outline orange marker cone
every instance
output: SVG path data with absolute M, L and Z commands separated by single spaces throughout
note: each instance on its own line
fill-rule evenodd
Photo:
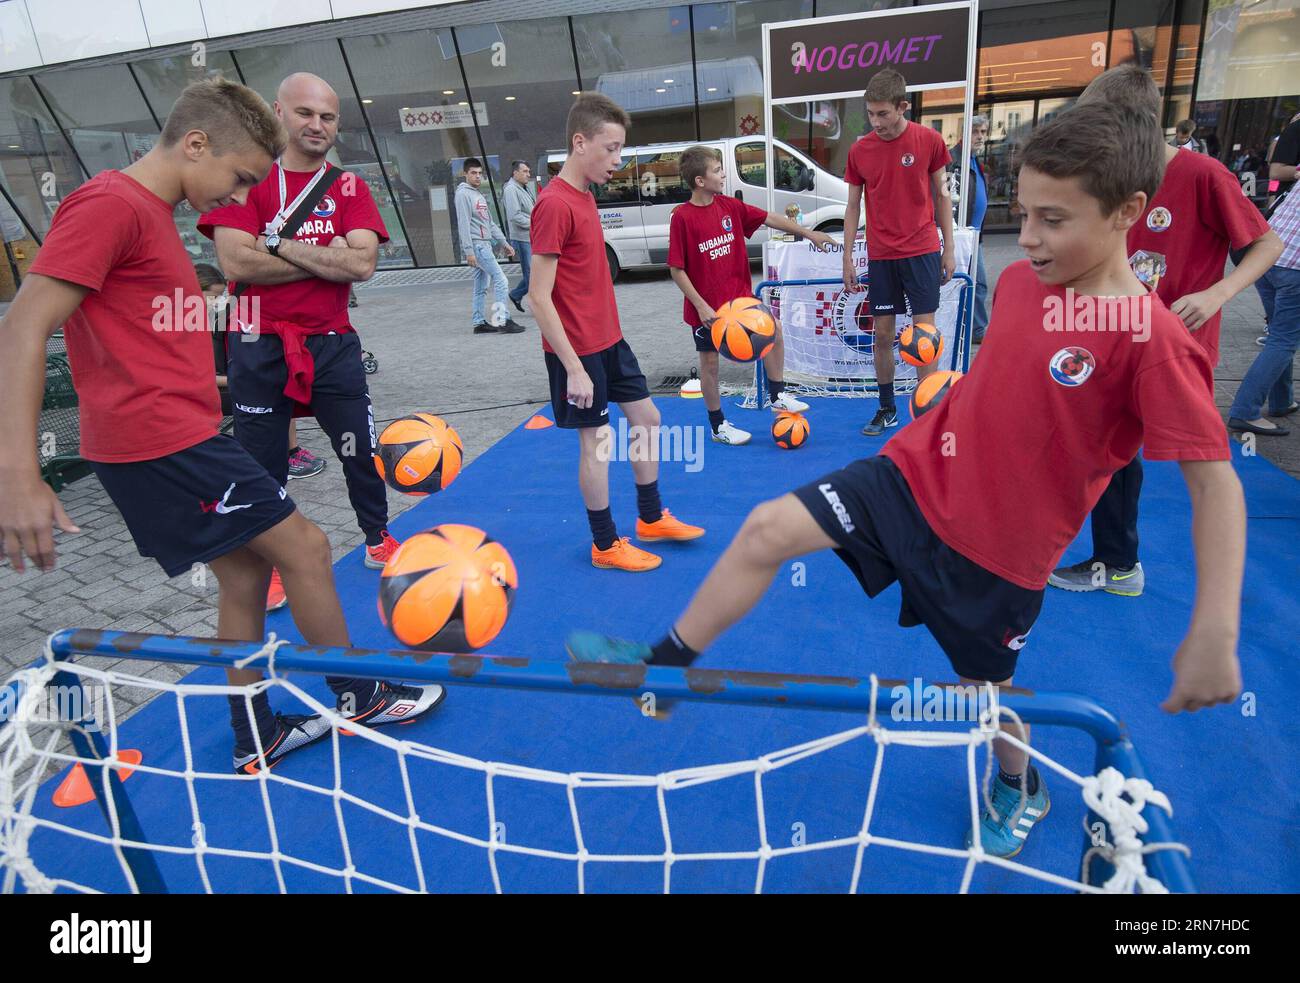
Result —
M 55 791 L 52 798 L 53 804 L 58 807 L 67 808 L 81 805 L 92 801 L 96 796 L 83 765 L 78 762 L 71 770 Z M 134 766 L 140 764 L 143 753 L 134 749 L 119 750 L 117 760 L 126 765 Z M 132 767 L 118 769 L 119 778 L 124 781 L 134 773 Z
M 536 415 L 525 423 L 525 429 L 534 430 L 542 429 L 554 426 L 554 422 L 544 416 Z

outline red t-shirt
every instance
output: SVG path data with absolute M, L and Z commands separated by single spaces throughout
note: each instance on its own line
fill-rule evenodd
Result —
M 745 240 L 767 221 L 767 212 L 730 196 L 716 194 L 710 206 L 697 206 L 688 201 L 676 207 L 671 214 L 668 266 L 683 270 L 703 299 L 714 309 L 741 296 L 752 296 L 752 278 Z M 693 304 L 685 299 L 683 307 L 683 318 L 690 327 L 699 327 L 701 320 Z
M 942 137 L 937 131 L 909 121 L 903 133 L 895 140 L 885 141 L 872 131 L 856 141 L 850 150 L 844 178 L 850 185 L 865 186 L 865 224 L 869 259 L 898 259 L 930 254 L 940 249 L 930 175 L 948 166 L 951 159 Z
M 1268 232 L 1269 227 L 1253 203 L 1243 195 L 1241 185 L 1229 170 L 1211 156 L 1180 149 L 1168 165 L 1162 181 L 1141 220 L 1127 233 L 1130 262 L 1141 281 L 1154 288 L 1165 305 L 1171 307 L 1178 298 L 1208 289 L 1224 278 L 1228 248 L 1241 248 Z M 1206 351 L 1212 367 L 1218 364 L 1221 311 L 1191 334 Z
M 569 341 L 578 356 L 606 350 L 622 339 L 614 291 L 606 254 L 602 228 L 594 197 L 587 191 L 579 191 L 557 175 L 538 195 L 531 219 L 530 243 L 533 253 L 559 256 L 552 298 Z M 545 351 L 554 352 L 543 336 L 542 344 Z
M 60 204 L 30 272 L 78 284 L 91 290 L 64 326 L 64 336 L 79 403 L 82 457 L 96 462 L 119 463 L 161 458 L 216 436 L 220 418 L 208 315 L 193 265 L 177 233 L 172 206 L 127 175 L 111 170 L 100 173 L 67 196 Z
M 1061 309 L 1067 296 L 1061 288 L 1042 286 L 1025 260 L 1006 268 L 998 281 L 990 321 L 995 326 L 972 369 L 933 410 L 901 430 L 881 451 L 898 465 L 933 531 L 950 547 L 996 575 L 1028 589 L 1041 589 L 1117 469 L 1128 464 L 1140 449 L 1152 460 L 1229 460 L 1228 437 L 1212 397 L 1212 370 L 1202 350 L 1156 295 L 1120 300 L 1141 300 L 1140 332 L 1116 330 L 1060 331 L 1046 312 Z
M 303 280 L 274 285 L 252 285 L 241 295 L 240 304 L 259 297 L 258 313 L 273 327 L 275 321 L 287 321 L 314 332 L 351 330 L 348 312 L 349 283 L 310 277 Z M 381 243 L 388 241 L 387 231 L 365 181 L 345 172 L 332 186 L 294 236 L 294 240 L 326 247 L 334 236 L 345 236 L 351 231 L 367 228 L 376 232 Z M 197 227 L 201 233 L 213 239 L 216 226 L 236 228 L 259 237 L 281 208 L 277 162 L 264 181 L 251 191 L 244 205 L 233 204 L 207 213 L 201 217 Z M 313 177 L 316 171 L 291 171 L 285 170 L 285 205 L 291 203 Z

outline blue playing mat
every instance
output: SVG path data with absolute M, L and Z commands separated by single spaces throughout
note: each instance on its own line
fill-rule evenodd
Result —
M 1015 678 L 1029 689 L 1076 691 L 1094 698 L 1125 722 L 1153 783 L 1174 803 L 1173 829 L 1192 850 L 1191 870 L 1203 892 L 1300 890 L 1300 792 L 1292 778 L 1300 745 L 1293 581 L 1300 564 L 1300 485 L 1261 458 L 1236 457 L 1250 516 L 1240 652 L 1247 698 L 1240 704 L 1173 718 L 1158 709 L 1171 683 L 1170 661 L 1189 621 L 1194 589 L 1189 503 L 1176 464 L 1147 463 L 1140 532 L 1148 585 L 1141 599 L 1050 591 Z M 831 399 L 813 405 L 811 442 L 798 452 L 779 451 L 767 436 L 768 413 L 730 409 L 731 421 L 755 433 L 749 447 L 686 444 L 691 460 L 663 465 L 660 484 L 667 507 L 709 531 L 702 541 L 662 546 L 663 567 L 642 575 L 594 570 L 577 478 L 577 440 L 558 428 L 516 429 L 473 462 L 450 489 L 419 504 L 392 523 L 398 539 L 445 521 L 476 525 L 507 546 L 521 580 L 510 620 L 487 653 L 560 660 L 566 633 L 579 626 L 651 641 L 663 634 L 756 502 L 795 487 L 883 445 L 858 434 L 874 403 Z M 459 687 L 430 718 L 386 733 L 478 759 L 556 770 L 640 774 L 744 759 L 858 726 L 863 717 L 833 712 L 679 703 L 665 721 L 649 720 L 630 699 Z M 871 602 L 829 551 L 782 572 L 753 614 L 704 655 L 704 667 L 927 680 L 952 679 L 949 664 L 924 629 L 899 629 L 897 586 Z M 855 835 L 861 824 L 876 746 L 868 737 L 771 773 L 762 780 L 767 838 L 776 847 Z M 885 757 L 872 833 L 959 848 L 968 825 L 964 751 L 890 747 Z M 430 890 L 492 890 L 486 850 L 367 815 L 358 805 L 341 805 L 353 867 L 414 889 L 412 850 L 420 851 Z M 754 780 L 745 776 L 665 793 L 674 852 L 750 850 L 759 846 Z M 665 845 L 655 789 L 582 789 L 576 794 L 587 851 L 659 854 Z M 499 777 L 495 781 L 497 834 L 509 843 L 573 852 L 576 840 L 564 787 Z M 420 819 L 476 838 L 490 835 L 484 775 L 443 763 L 409 761 L 411 791 Z M 273 784 L 270 794 L 281 850 L 333 868 L 347 863 L 333 799 Z M 258 782 L 197 782 L 205 840 L 215 846 L 269 850 L 270 834 Z M 1017 860 L 1068 877 L 1077 877 L 1085 810 L 1074 786 L 1048 773 L 1053 809 Z M 861 891 L 949 891 L 959 887 L 963 861 L 871 846 L 864 854 Z M 344 738 L 338 768 L 342 788 L 403 816 L 408 813 L 395 754 L 367 742 Z M 193 835 L 186 786 L 179 780 L 137 773 L 126 786 L 150 840 L 188 847 Z M 40 830 L 31 843 L 37 866 L 108 891 L 125 886 L 109 849 Z M 855 851 L 841 848 L 774 859 L 766 866 L 766 890 L 844 891 L 850 884 Z M 395 646 L 375 613 L 376 572 L 364 569 L 359 549 L 336 564 L 336 578 L 356 646 Z M 141 748 L 151 765 L 183 767 L 175 699 L 164 695 L 121 727 L 121 746 Z M 185 702 L 196 766 L 216 773 L 229 768 L 230 734 L 224 697 Z M 578 883 L 573 862 L 499 854 L 498 869 L 506 891 L 573 891 Z M 680 862 L 672 870 L 673 891 L 753 890 L 755 860 Z M 662 890 L 663 864 L 596 863 L 586 867 L 586 888 L 597 891 Z M 208 874 L 218 891 L 274 891 L 274 872 L 264 860 L 208 859 Z M 1033 745 L 1081 775 L 1093 771 L 1093 744 L 1078 730 L 1039 726 Z M 275 774 L 333 788 L 335 765 L 328 744 L 287 757 Z M 611 469 L 612 510 L 623 534 L 632 534 L 636 502 L 629 464 Z M 1057 887 L 984 864 L 971 885 L 977 891 L 1057 891 Z M 63 823 L 103 831 L 95 805 L 59 810 L 49 804 L 50 783 L 36 811 Z M 194 859 L 175 855 L 160 861 L 171 890 L 201 890 Z M 659 400 L 665 424 L 691 428 L 705 421 L 702 401 Z M 340 890 L 338 879 L 286 866 L 285 881 L 292 890 Z M 287 611 L 268 618 L 268 630 L 298 640 Z M 331 703 L 322 679 L 303 675 L 294 681 Z M 186 682 L 223 683 L 219 670 L 200 669 Z M 1065 561 L 1088 556 L 1087 525 Z M 276 709 L 292 710 L 284 694 L 272 693 Z

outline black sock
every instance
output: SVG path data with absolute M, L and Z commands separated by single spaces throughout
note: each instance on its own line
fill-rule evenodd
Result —
M 300 446 L 295 446 L 289 449 L 289 457 L 291 457 L 300 451 Z
M 767 381 L 768 392 L 771 400 L 776 401 L 784 390 L 785 386 L 784 381 L 777 381 L 769 378 Z
M 644 485 L 636 484 L 638 513 L 642 521 L 649 523 L 658 521 L 662 516 L 663 509 L 656 480 Z
M 717 410 L 707 410 L 710 424 L 712 430 L 716 433 L 721 424 L 725 421 L 725 414 L 721 408 Z
M 685 667 L 690 665 L 700 654 L 682 641 L 673 627 L 666 637 L 652 647 L 652 657 L 649 661 L 650 665 Z
M 387 531 L 385 528 L 365 533 L 365 541 L 366 545 L 371 547 L 379 545 L 383 540 L 383 533 Z
M 894 386 L 891 381 L 890 383 L 879 383 L 879 399 L 881 408 L 892 412 L 896 411 L 894 391 Z
M 231 724 L 235 734 L 237 746 L 241 749 L 251 751 L 256 748 L 247 704 L 243 696 L 228 695 L 231 714 Z M 251 697 L 253 716 L 263 744 L 263 751 L 274 738 L 277 726 L 274 712 L 270 708 L 268 694 L 263 691 Z
M 1018 791 L 1021 789 L 1021 775 L 1008 775 L 999 765 L 999 779 L 1005 784 Z M 1027 772 L 1029 779 L 1028 795 L 1033 795 L 1037 793 L 1039 785 L 1039 776 L 1035 767 L 1030 765 Z
M 587 510 L 587 515 L 595 546 L 601 550 L 609 549 L 617 538 L 617 531 L 610 508 L 607 507 L 601 510 Z
M 340 698 L 352 693 L 353 710 L 358 711 L 367 706 L 371 700 L 378 684 L 373 680 L 360 678 L 327 676 L 326 681 L 333 693 Z

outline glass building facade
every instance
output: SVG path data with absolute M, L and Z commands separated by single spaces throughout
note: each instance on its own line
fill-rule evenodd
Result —
M 0 299 L 11 299 L 62 197 L 100 170 L 124 167 L 152 147 L 175 96 L 192 80 L 220 74 L 249 84 L 270 101 L 284 75 L 307 70 L 324 77 L 340 94 L 342 123 L 334 161 L 368 182 L 392 236 L 379 259 L 382 270 L 460 264 L 452 200 L 465 156 L 488 162 L 495 205 L 512 160 L 525 159 L 544 178 L 546 153 L 563 149 L 565 116 L 574 92 L 601 91 L 621 103 L 633 117 L 629 145 L 763 133 L 761 28 L 763 23 L 926 4 L 898 0 L 773 0 L 669 5 L 621 0 L 546 4 L 545 16 L 529 17 L 529 7 L 489 0 L 279 29 L 111 55 L 0 75 L 0 229 L 4 243 Z M 991 119 L 990 137 L 982 153 L 990 188 L 989 230 L 1014 227 L 1010 149 L 1033 127 L 1068 105 L 1097 73 L 1133 61 L 1151 69 L 1163 93 L 1165 127 L 1191 117 L 1211 153 L 1265 193 L 1267 145 L 1300 108 L 1300 0 L 986 0 L 979 8 L 976 110 Z M 833 172 L 842 172 L 849 148 L 866 126 L 861 100 L 836 100 L 774 108 L 773 133 Z M 911 118 L 941 131 L 951 147 L 960 139 L 964 92 L 961 88 L 917 94 Z M 177 212 L 178 228 L 194 260 L 214 258 L 210 243 L 194 231 L 195 216 L 184 204 Z

